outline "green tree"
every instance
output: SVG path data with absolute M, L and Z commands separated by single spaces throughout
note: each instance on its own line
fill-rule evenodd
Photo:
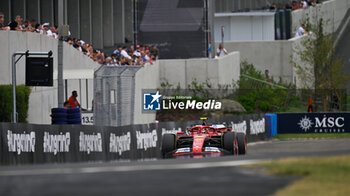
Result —
M 297 70 L 297 73 L 300 79 L 303 83 L 304 88 L 308 89 L 313 95 L 313 99 L 316 100 L 322 101 L 322 105 L 323 111 L 328 111 L 330 108 L 330 104 L 336 95 L 337 102 L 341 104 L 344 100 L 342 95 L 344 91 L 346 82 L 350 77 L 343 71 L 344 63 L 336 54 L 334 45 L 334 41 L 331 34 L 324 33 L 324 25 L 325 23 L 322 18 L 315 24 L 310 24 L 309 22 L 307 26 L 310 31 L 309 35 L 302 38 L 299 46 L 295 48 L 294 53 L 296 55 L 291 58 L 291 62 Z

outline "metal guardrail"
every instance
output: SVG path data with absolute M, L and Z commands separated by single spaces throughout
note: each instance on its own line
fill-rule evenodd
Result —
M 273 85 L 271 86 L 276 87 L 283 89 L 287 89 L 286 87 L 279 85 L 269 82 L 255 78 L 244 74 L 241 74 L 241 76 L 255 81 L 269 85 Z

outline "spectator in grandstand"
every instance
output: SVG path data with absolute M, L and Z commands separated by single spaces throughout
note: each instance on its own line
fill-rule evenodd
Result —
M 133 56 L 133 54 L 135 50 L 134 49 L 134 45 L 130 45 L 128 50 L 127 51 L 127 52 L 129 56 Z
M 140 51 L 144 51 L 144 53 L 146 49 L 146 45 L 140 45 Z
M 311 0 L 311 4 L 312 6 L 316 6 L 318 2 L 316 1 L 318 0 Z
M 111 58 L 112 56 L 112 62 L 114 66 L 120 66 L 121 65 L 120 62 L 120 55 L 114 54 L 112 54 Z
M 145 52 L 141 50 L 141 55 L 142 63 L 141 61 L 139 65 L 144 65 L 146 63 L 146 59 Z
M 270 7 L 270 11 L 278 11 L 278 7 L 276 3 L 272 3 Z
M 11 22 L 10 21 L 9 26 L 11 30 L 22 31 L 26 31 L 26 30 L 23 24 L 22 23 L 22 17 L 18 15 L 17 15 L 15 19 L 16 20 Z
M 73 42 L 72 38 L 67 38 L 66 42 L 70 45 L 73 45 L 74 42 Z
M 4 24 L 5 22 L 5 18 L 4 14 L 0 12 L 0 30 L 9 30 L 9 27 Z
M 56 25 L 50 28 L 50 29 L 52 33 L 52 37 L 56 38 L 57 40 L 59 36 L 58 35 L 58 26 Z
M 222 42 L 221 44 L 220 42 L 219 47 L 217 50 L 217 56 L 220 57 L 221 57 L 228 54 L 228 53 L 225 48 L 224 49 Z
M 299 5 L 297 1 L 292 1 L 292 10 L 295 10 L 300 9 L 300 5 L 299 7 L 300 3 Z
M 122 50 L 122 47 L 118 46 L 117 49 L 112 53 L 115 54 L 120 54 Z
M 25 20 L 24 24 L 26 31 L 30 32 L 34 32 L 35 30 L 35 26 L 32 25 L 32 22 L 26 21 Z
M 40 33 L 42 29 L 42 25 L 38 23 L 35 25 L 35 31 L 36 33 Z
M 26 30 L 28 28 L 29 22 L 30 21 L 26 20 L 23 22 L 23 26 Z
M 141 56 L 140 45 L 138 45 L 137 44 L 136 49 L 133 54 L 134 56 L 139 57 Z
M 151 52 L 151 58 L 153 61 L 158 60 L 159 56 L 159 50 L 158 50 L 156 45 L 153 45 L 150 52 Z
M 90 52 L 90 58 L 95 61 L 97 60 L 97 51 L 96 50 L 92 50 L 92 52 Z
M 53 36 L 52 32 L 49 27 L 49 23 L 45 23 L 41 26 L 44 27 L 40 30 L 40 34 L 46 35 L 49 36 Z
M 95 51 L 97 52 L 96 57 L 96 62 L 100 63 L 98 64 L 103 64 L 105 59 L 104 53 L 103 53 L 100 51 Z
M 89 51 L 86 49 L 88 49 L 87 44 L 84 44 L 82 48 L 81 46 L 82 50 L 82 53 L 88 56 L 89 56 Z
M 124 58 L 130 59 L 132 58 L 128 55 L 127 48 L 126 46 L 123 46 L 121 51 L 120 52 L 121 56 Z
M 80 108 L 80 104 L 77 99 L 78 96 L 77 91 L 73 90 L 75 91 L 72 91 L 72 93 L 71 97 L 67 100 L 69 103 L 71 108 Z
M 107 57 L 105 60 L 104 64 L 107 66 L 114 66 L 113 62 L 111 57 Z
M 151 64 L 153 64 L 151 56 L 150 50 L 146 50 L 145 53 L 145 57 L 146 61 L 147 61 Z M 144 48 L 148 48 L 150 47 L 146 47 Z
M 77 39 L 73 45 L 73 47 L 74 47 L 78 50 L 82 52 L 82 48 L 81 45 L 82 45 L 81 40 Z
M 36 30 L 37 21 L 34 19 L 33 18 L 30 22 L 30 25 L 32 29 L 31 28 L 31 32 L 35 32 Z
M 307 33 L 305 30 L 306 28 L 305 24 L 302 24 L 298 29 L 296 33 L 295 37 L 298 37 L 303 35 Z
M 102 65 L 103 63 L 104 65 L 104 61 L 102 57 L 98 56 L 96 60 L 96 62 Z
M 304 1 L 301 1 L 301 4 L 303 9 L 307 9 L 308 7 L 309 6 L 307 1 L 306 0 L 302 0 Z
M 83 45 L 83 50 L 84 54 L 86 54 L 87 56 L 91 56 L 90 55 L 93 50 L 92 46 L 90 44 L 86 43 Z
M 26 28 L 23 23 L 23 18 L 19 15 L 16 16 L 16 21 L 18 25 L 17 24 L 16 30 L 19 31 L 26 31 Z
M 135 62 L 134 65 L 143 66 L 144 64 L 143 59 L 140 52 L 140 56 L 139 56 L 135 58 Z

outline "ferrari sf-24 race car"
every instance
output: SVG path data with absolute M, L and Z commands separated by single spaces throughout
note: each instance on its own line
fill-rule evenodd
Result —
M 242 155 L 247 153 L 246 133 L 234 132 L 231 127 L 230 129 L 223 124 L 206 125 L 204 121 L 203 125 L 196 125 L 186 130 L 186 132 L 178 132 L 175 134 L 164 134 L 162 138 L 162 143 L 161 150 L 163 158 L 175 158 L 180 157 L 187 156 L 195 158 L 204 157 L 218 156 L 231 154 L 236 155 Z

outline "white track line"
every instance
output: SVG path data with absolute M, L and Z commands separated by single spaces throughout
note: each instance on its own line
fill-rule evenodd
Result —
M 39 175 L 47 175 L 70 174 L 91 174 L 95 173 L 116 172 L 142 171 L 157 170 L 171 170 L 194 169 L 208 168 L 221 167 L 229 167 L 247 165 L 261 162 L 264 160 L 238 160 L 236 161 L 209 162 L 201 163 L 192 163 L 178 164 L 146 165 L 124 166 L 120 166 L 94 167 L 72 168 L 63 168 L 41 169 L 36 169 L 4 171 L 0 171 L 0 176 L 18 176 Z

